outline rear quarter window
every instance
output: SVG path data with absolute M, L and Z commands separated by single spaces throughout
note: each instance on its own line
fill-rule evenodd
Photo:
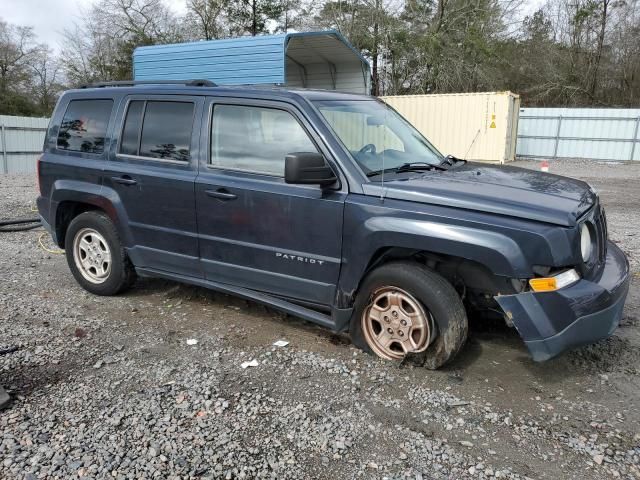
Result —
M 71 100 L 68 105 L 59 128 L 57 140 L 57 148 L 61 150 L 97 154 L 103 153 L 105 144 L 108 123 L 113 107 L 113 99 L 90 99 L 88 100 Z

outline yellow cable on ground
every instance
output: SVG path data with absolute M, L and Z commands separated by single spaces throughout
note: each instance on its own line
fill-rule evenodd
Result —
M 45 246 L 42 240 L 47 234 L 47 232 L 42 232 L 44 233 L 41 233 L 38 239 L 38 243 L 40 247 L 41 248 L 46 252 L 53 254 L 65 254 L 64 250 L 52 250 Z

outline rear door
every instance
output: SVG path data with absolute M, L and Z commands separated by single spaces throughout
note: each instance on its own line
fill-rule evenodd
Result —
M 121 104 L 119 134 L 106 166 L 104 176 L 104 186 L 114 189 L 124 207 L 133 242 L 128 251 L 135 265 L 192 276 L 202 277 L 199 261 L 194 191 L 194 183 L 198 167 L 200 122 L 204 100 L 200 97 L 169 95 L 130 95 Z
M 208 100 L 207 151 L 203 157 L 199 175 L 196 182 L 196 196 L 201 257 L 205 278 L 315 304 L 327 306 L 332 304 L 341 263 L 343 213 L 346 190 L 322 190 L 318 185 L 291 185 L 284 182 L 284 158 L 287 153 L 305 151 L 321 151 L 326 157 L 321 141 L 297 109 L 286 103 L 225 98 Z

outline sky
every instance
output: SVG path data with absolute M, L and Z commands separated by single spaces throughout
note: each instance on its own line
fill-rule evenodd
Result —
M 9 23 L 24 26 L 32 26 L 39 42 L 47 43 L 55 50 L 59 50 L 62 37 L 62 31 L 66 28 L 72 28 L 75 23 L 79 23 L 81 10 L 90 6 L 95 0 L 0 0 L 0 18 Z M 177 13 L 183 13 L 186 9 L 186 0 L 165 0 L 165 4 L 172 8 Z

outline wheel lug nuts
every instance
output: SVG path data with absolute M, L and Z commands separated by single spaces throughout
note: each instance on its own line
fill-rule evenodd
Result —
M 400 325 L 406 326 L 407 324 L 406 320 L 402 319 L 400 323 L 402 324 Z
M 397 311 L 393 311 L 392 314 L 395 319 L 396 317 L 397 319 L 398 315 Z
M 387 330 L 389 334 L 393 334 L 393 329 L 389 328 Z
M 404 337 L 404 332 L 400 330 L 398 331 L 398 335 L 402 337 L 403 335 Z
M 388 316 L 384 316 L 384 321 L 388 323 L 390 321 Z

